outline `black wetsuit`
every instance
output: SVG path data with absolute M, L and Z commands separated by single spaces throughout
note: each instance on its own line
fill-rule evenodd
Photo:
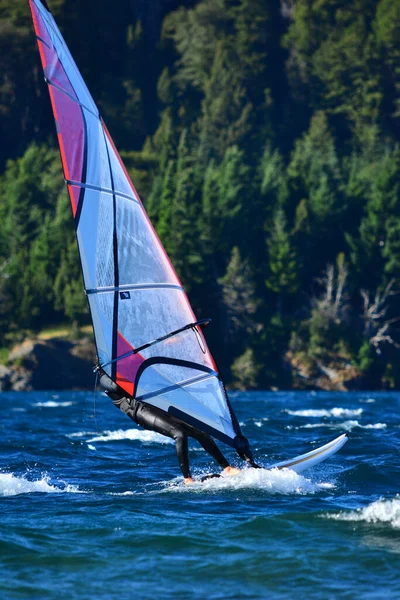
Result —
M 100 384 L 116 406 L 126 414 L 136 423 L 145 429 L 153 431 L 174 439 L 176 444 L 176 450 L 180 467 L 184 478 L 191 478 L 188 454 L 188 438 L 189 436 L 197 440 L 201 445 L 218 463 L 223 468 L 229 467 L 229 463 L 224 456 L 214 441 L 209 435 L 170 415 L 166 412 L 158 408 L 143 402 L 122 395 L 122 390 L 117 387 L 107 375 L 103 374 L 100 379 Z

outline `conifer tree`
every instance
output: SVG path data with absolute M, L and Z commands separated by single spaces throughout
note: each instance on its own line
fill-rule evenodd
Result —
M 269 273 L 266 282 L 266 286 L 278 296 L 278 313 L 282 315 L 284 298 L 295 293 L 299 286 L 297 271 L 296 256 L 292 247 L 290 236 L 287 230 L 285 215 L 282 209 L 278 208 L 273 220 L 267 240 L 269 263 Z
M 256 318 L 256 314 L 258 306 L 254 284 L 250 267 L 247 261 L 241 259 L 239 248 L 236 245 L 232 250 L 231 257 L 225 275 L 219 279 L 219 283 L 222 287 L 222 295 L 227 317 L 226 322 L 226 326 L 227 337 L 230 338 L 230 343 L 236 345 L 240 348 L 245 347 L 250 341 L 257 329 Z

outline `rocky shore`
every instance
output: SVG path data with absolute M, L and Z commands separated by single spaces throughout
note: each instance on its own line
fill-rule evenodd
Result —
M 286 363 L 291 373 L 292 389 L 298 390 L 350 391 L 368 387 L 362 376 L 361 372 L 348 359 L 335 355 L 328 357 L 326 355 L 324 361 L 306 356 L 302 353 L 296 353 L 289 351 L 285 357 Z
M 94 385 L 94 376 L 92 370 L 96 360 L 96 351 L 92 338 L 87 336 L 77 341 L 59 338 L 44 339 L 29 339 L 13 348 L 8 357 L 6 364 L 0 364 L 0 391 L 62 390 L 67 389 L 85 389 L 92 390 Z
M 96 361 L 96 351 L 92 336 L 86 335 L 80 339 L 74 341 L 68 338 L 56 337 L 48 339 L 28 339 L 12 349 L 5 364 L 0 364 L 0 391 L 62 390 L 71 389 L 92 390 L 94 385 L 93 367 Z M 337 357 L 324 363 L 290 352 L 285 356 L 290 384 L 286 387 L 293 389 L 307 390 L 346 391 L 365 387 L 360 373 L 350 362 Z

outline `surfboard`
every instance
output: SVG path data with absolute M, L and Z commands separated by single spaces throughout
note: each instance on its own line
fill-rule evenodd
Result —
M 284 469 L 286 468 L 295 471 L 296 473 L 300 473 L 326 460 L 342 448 L 343 446 L 348 440 L 347 434 L 343 434 L 326 444 L 316 449 L 288 460 L 274 464 L 264 469 L 270 471 L 274 469 Z M 204 482 L 210 479 L 221 477 L 223 474 L 212 473 L 201 477 L 200 481 Z
M 290 469 L 298 473 L 300 473 L 326 460 L 343 447 L 343 446 L 348 440 L 347 434 L 343 434 L 326 444 L 316 449 L 288 460 L 274 464 L 268 467 L 268 470 L 276 469 Z

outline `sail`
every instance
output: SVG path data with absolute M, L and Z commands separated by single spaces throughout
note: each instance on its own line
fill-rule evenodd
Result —
M 39 0 L 29 0 L 45 78 L 48 84 L 57 131 L 64 174 L 70 197 L 81 261 L 85 288 L 89 303 L 97 348 L 99 364 L 112 379 L 131 396 L 143 400 L 172 414 L 231 445 L 241 432 L 231 408 L 216 366 L 180 281 L 148 217 L 104 123 L 47 5 Z

